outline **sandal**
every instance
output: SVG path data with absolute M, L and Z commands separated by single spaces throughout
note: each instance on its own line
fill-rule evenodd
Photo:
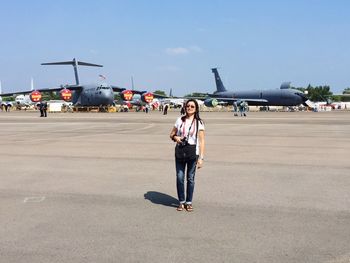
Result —
M 180 204 L 177 208 L 176 210 L 179 211 L 183 211 L 184 207 L 184 204 Z
M 192 204 L 187 204 L 186 207 L 187 212 L 192 212 L 193 210 Z

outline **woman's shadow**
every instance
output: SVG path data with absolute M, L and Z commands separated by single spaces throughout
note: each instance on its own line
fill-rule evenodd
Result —
M 159 204 L 161 205 L 173 207 L 177 207 L 178 205 L 178 200 L 175 198 L 166 194 L 154 191 L 148 191 L 148 192 L 144 194 L 144 198 L 150 201 L 155 204 Z

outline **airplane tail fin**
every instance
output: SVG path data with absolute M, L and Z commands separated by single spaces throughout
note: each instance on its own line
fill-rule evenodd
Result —
M 73 65 L 75 74 L 76 85 L 79 85 L 79 80 L 78 71 L 77 69 L 78 65 L 83 66 L 104 67 L 103 66 L 103 65 L 94 64 L 85 62 L 79 61 L 74 58 L 73 59 L 72 61 L 57 62 L 43 63 L 40 65 Z
M 31 89 L 33 92 L 34 88 L 34 82 L 32 77 L 31 79 Z
M 219 74 L 217 68 L 213 68 L 211 69 L 214 74 L 216 85 L 217 91 L 215 92 L 222 92 L 227 91 L 223 84 Z

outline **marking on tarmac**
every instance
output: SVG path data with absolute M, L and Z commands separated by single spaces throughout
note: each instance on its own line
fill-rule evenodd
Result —
M 134 129 L 139 131 L 141 130 L 144 130 L 152 128 L 155 126 L 154 124 L 150 124 L 146 126 L 138 129 Z
M 45 200 L 47 198 L 44 196 L 41 196 L 37 197 L 25 197 L 23 201 L 23 203 L 39 203 Z

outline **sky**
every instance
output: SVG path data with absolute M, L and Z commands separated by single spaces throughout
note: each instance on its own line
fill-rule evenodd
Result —
M 215 88 L 214 78 L 210 68 L 217 67 L 226 88 L 230 90 L 271 89 L 278 88 L 283 81 L 292 81 L 292 86 L 301 87 L 323 85 L 330 85 L 332 93 L 340 93 L 350 85 L 350 18 L 348 14 L 350 7 L 350 0 L 241 0 L 179 0 L 175 1 L 157 0 L 74 0 L 58 0 L 54 1 L 34 0 L 29 1 L 9 0 L 0 0 L 0 78 L 3 93 L 8 92 L 30 90 L 30 82 L 33 77 L 35 88 L 46 88 L 75 83 L 72 66 L 41 66 L 44 62 L 67 61 L 75 58 L 81 61 L 102 64 L 103 68 L 79 67 L 80 83 L 92 83 L 100 81 L 98 75 L 103 74 L 109 84 L 129 89 L 133 78 L 135 89 L 152 91 L 163 90 L 168 94 L 171 88 L 175 96 L 181 96 L 194 92 L 213 92 Z

